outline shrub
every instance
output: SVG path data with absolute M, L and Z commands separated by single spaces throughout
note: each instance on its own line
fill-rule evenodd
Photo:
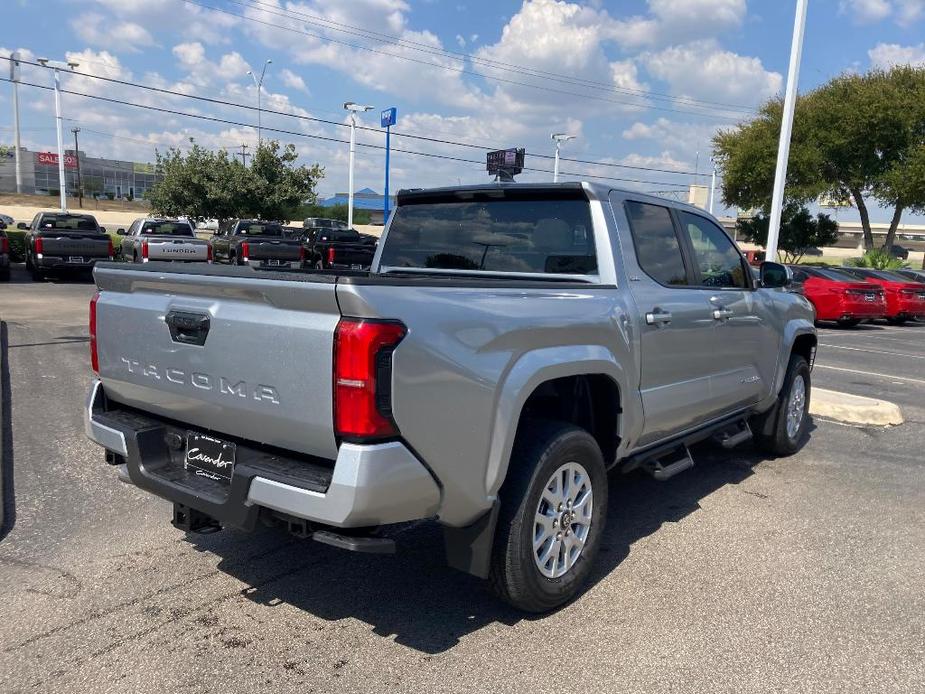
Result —
M 25 231 L 11 228 L 6 228 L 6 234 L 9 240 L 10 248 L 10 257 L 12 262 L 24 262 L 25 258 L 24 247 Z
M 889 253 L 881 249 L 875 249 L 867 252 L 859 258 L 853 258 L 848 260 L 846 264 L 853 267 L 867 268 L 881 270 L 893 270 L 907 267 L 908 263 L 899 258 L 894 257 Z

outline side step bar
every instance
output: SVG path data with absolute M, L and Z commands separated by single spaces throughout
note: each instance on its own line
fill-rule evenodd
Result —
M 687 447 L 683 445 L 670 451 L 661 457 L 649 459 L 642 464 L 643 469 L 655 479 L 659 481 L 664 481 L 669 479 L 677 474 L 694 466 L 694 462 Z
M 741 420 L 729 428 L 721 431 L 714 435 L 714 440 L 725 449 L 731 449 L 751 439 L 753 435 L 746 420 Z

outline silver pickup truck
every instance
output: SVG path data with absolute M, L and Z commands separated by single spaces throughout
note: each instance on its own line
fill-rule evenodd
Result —
M 193 262 L 212 262 L 212 246 L 208 241 L 196 238 L 192 225 L 188 221 L 169 218 L 143 218 L 133 221 L 127 232 L 122 229 L 118 230 L 118 234 L 125 237 L 121 240 L 120 256 L 128 262 L 145 263 L 152 261 Z
M 351 550 L 394 552 L 394 539 L 380 527 L 425 518 L 443 524 L 448 564 L 490 580 L 497 593 L 521 610 L 550 611 L 576 595 L 598 552 L 608 508 L 608 471 L 641 470 L 663 481 L 694 465 L 687 446 L 711 438 L 727 449 L 750 439 L 774 456 L 794 453 L 804 442 L 816 339 L 812 308 L 803 296 L 787 291 L 790 273 L 782 264 L 764 263 L 757 281 L 739 250 L 713 218 L 692 207 L 598 184 L 495 184 L 401 192 L 370 271 L 283 273 L 222 266 L 98 265 L 90 325 L 94 379 L 86 406 L 86 429 L 124 480 L 174 503 L 173 524 L 186 531 L 210 531 L 223 526 L 251 529 L 259 522 L 277 523 L 295 534 Z

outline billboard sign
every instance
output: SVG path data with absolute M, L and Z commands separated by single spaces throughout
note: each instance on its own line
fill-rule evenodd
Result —
M 493 151 L 487 153 L 487 170 L 489 174 L 496 175 L 502 171 L 511 176 L 522 173 L 525 157 L 525 148 L 509 148 L 509 149 Z
M 385 128 L 395 125 L 397 120 L 397 107 L 392 107 L 381 112 L 381 127 Z
M 59 162 L 58 154 L 51 152 L 36 152 L 36 162 L 38 165 L 53 166 L 58 166 Z M 70 169 L 77 169 L 77 159 L 74 155 L 68 154 L 64 158 L 64 167 Z

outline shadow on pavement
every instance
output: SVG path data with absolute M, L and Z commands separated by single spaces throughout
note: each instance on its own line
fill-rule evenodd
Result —
M 221 556 L 218 568 L 250 586 L 241 593 L 249 599 L 270 607 L 284 602 L 329 622 L 351 617 L 372 625 L 375 634 L 430 655 L 452 649 L 463 637 L 495 622 L 511 626 L 523 619 L 542 619 L 515 611 L 492 596 L 483 581 L 445 567 L 441 530 L 436 523 L 427 522 L 405 527 L 393 534 L 399 547 L 396 556 L 366 555 L 341 551 L 309 540 L 292 542 L 291 549 L 274 558 L 270 567 L 264 562 L 242 562 L 240 556 L 258 545 L 278 542 L 281 531 L 266 528 L 252 535 L 225 531 L 214 535 L 188 536 L 195 548 Z M 752 475 L 752 468 L 768 458 L 747 445 L 730 453 L 712 445 L 699 445 L 692 450 L 698 466 L 664 483 L 641 474 L 611 475 L 608 521 L 596 567 L 586 588 L 590 588 L 617 568 L 637 540 L 657 532 L 663 524 L 677 522 L 700 509 L 700 500 L 726 485 L 737 484 Z
M 12 263 L 9 284 L 34 284 L 40 286 L 44 284 L 64 285 L 71 284 L 89 284 L 93 283 L 92 273 L 85 270 L 66 272 L 60 272 L 46 275 L 42 281 L 33 281 L 29 273 L 26 271 L 24 263 Z
M 13 530 L 16 517 L 13 468 L 12 413 L 11 388 L 8 355 L 8 337 L 6 322 L 0 321 L 0 503 L 2 503 L 2 514 L 0 522 L 0 542 Z

